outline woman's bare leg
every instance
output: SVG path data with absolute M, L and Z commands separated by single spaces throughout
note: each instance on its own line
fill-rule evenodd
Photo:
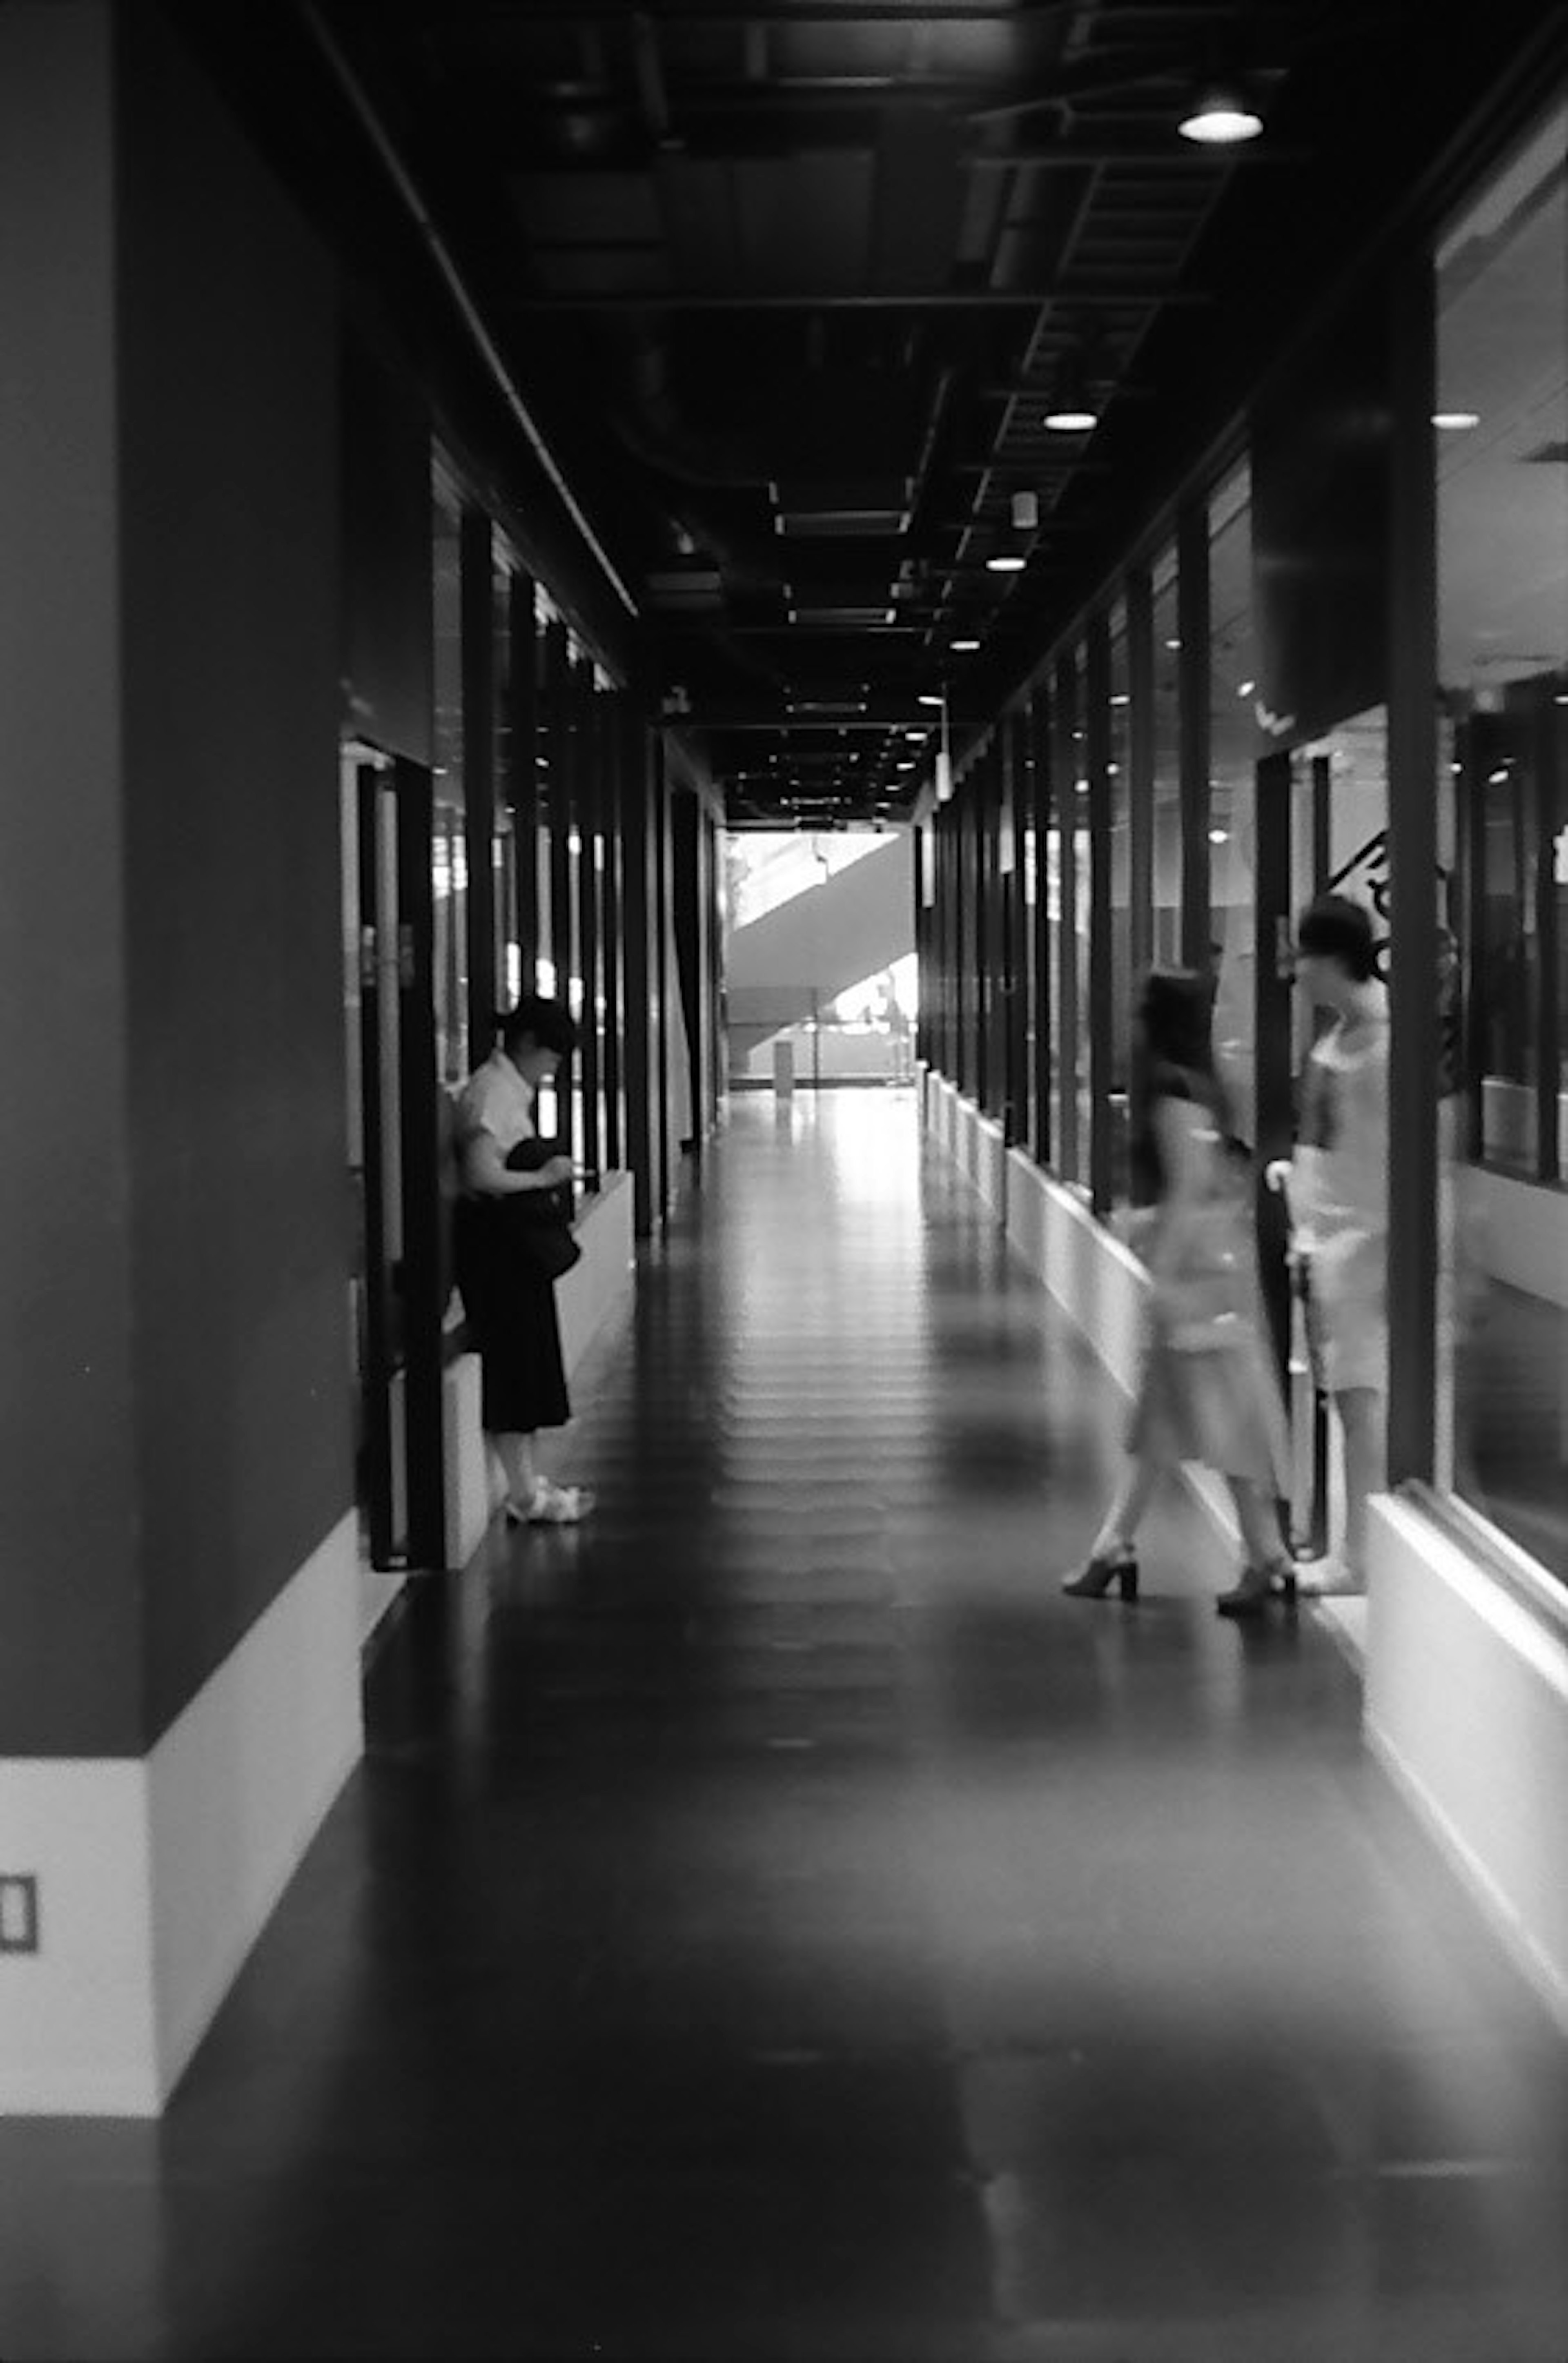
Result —
M 1262 1489 L 1251 1481 L 1230 1476 L 1226 1480 L 1234 1505 L 1249 1570 L 1259 1570 L 1272 1568 L 1284 1555 L 1276 1509 Z
M 1134 1548 L 1139 1531 L 1159 1483 L 1161 1470 L 1146 1459 L 1129 1459 L 1093 1546 L 1093 1556 L 1096 1559 Z
M 1383 1394 L 1373 1388 L 1354 1388 L 1335 1395 L 1344 1444 L 1346 1523 L 1344 1547 L 1345 1574 L 1359 1587 L 1366 1581 L 1369 1501 L 1382 1490 L 1385 1482 L 1385 1416 Z
M 491 1439 L 504 1470 L 508 1502 L 526 1509 L 533 1501 L 539 1485 L 539 1474 L 534 1436 L 513 1432 L 494 1435 Z

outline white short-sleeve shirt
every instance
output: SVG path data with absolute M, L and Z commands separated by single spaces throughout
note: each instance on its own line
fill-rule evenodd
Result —
M 457 1102 L 456 1128 L 458 1147 L 464 1154 L 480 1134 L 489 1134 L 496 1142 L 504 1160 L 522 1141 L 535 1137 L 533 1115 L 534 1091 L 502 1050 L 497 1048 L 464 1084 Z

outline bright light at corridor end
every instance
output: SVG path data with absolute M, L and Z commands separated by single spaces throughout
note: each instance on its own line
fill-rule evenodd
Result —
M 1240 144 L 1260 137 L 1263 128 L 1262 119 L 1242 92 L 1230 84 L 1213 84 L 1200 94 L 1178 127 L 1183 137 L 1197 144 L 1218 146 Z

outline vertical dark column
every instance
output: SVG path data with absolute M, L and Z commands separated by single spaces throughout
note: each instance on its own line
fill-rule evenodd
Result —
M 431 774 L 424 765 L 400 761 L 396 766 L 399 943 L 399 1085 L 402 1141 L 404 1234 L 401 1275 L 407 1450 L 407 1535 L 410 1563 L 417 1568 L 439 1569 L 445 1559 L 443 1456 L 443 1324 L 446 1302 L 442 1225 L 434 980 L 433 794 Z
M 1525 724 L 1534 790 L 1533 809 L 1529 817 L 1534 830 L 1534 915 L 1537 944 L 1533 973 L 1537 997 L 1535 1015 L 1537 1046 L 1536 1096 L 1537 1179 L 1553 1184 L 1562 1179 L 1559 1109 L 1562 1069 L 1560 971 L 1560 889 L 1557 878 L 1556 843 L 1564 804 L 1562 766 L 1562 728 L 1551 685 L 1533 682 L 1528 685 L 1529 711 Z
M 1090 1073 L 1090 1182 L 1092 1209 L 1100 1215 L 1109 1212 L 1114 1197 L 1112 1089 L 1119 1047 L 1113 1039 L 1115 1015 L 1111 861 L 1112 797 L 1110 726 L 1110 660 L 1108 618 L 1101 612 L 1091 622 L 1087 637 L 1084 683 L 1084 734 L 1090 791 L 1091 873 L 1089 964 Z
M 651 815 L 652 738 L 638 701 L 628 693 L 618 699 L 621 750 L 618 772 L 620 832 L 622 842 L 622 964 L 625 996 L 625 1053 L 627 1156 L 634 1179 L 635 1226 L 639 1236 L 648 1237 L 657 1226 L 659 1196 L 655 1166 L 662 1152 L 658 1136 L 656 1061 L 658 984 L 653 957 L 654 871 Z
M 623 971 L 622 817 L 620 776 L 624 755 L 618 694 L 610 692 L 596 699 L 596 758 L 599 778 L 598 811 L 603 849 L 603 868 L 600 909 L 604 1015 L 603 1035 L 603 1071 L 605 1111 L 605 1159 L 607 1170 L 620 1169 L 624 1153 L 625 1014 L 622 982 Z
M 1487 1066 L 1485 1023 L 1486 886 L 1487 866 L 1485 783 L 1489 766 L 1484 745 L 1483 717 L 1470 716 L 1457 733 L 1461 793 L 1460 840 L 1463 849 L 1464 971 L 1464 1062 L 1466 1109 L 1465 1155 L 1469 1161 L 1482 1163 L 1485 1154 L 1485 1082 Z
M 539 943 L 539 807 L 538 763 L 539 743 L 539 654 L 534 602 L 536 590 L 531 576 L 519 571 L 511 576 L 508 592 L 508 659 L 509 756 L 506 790 L 512 815 L 524 993 L 533 992 Z
M 1435 432 L 1436 355 L 1433 273 L 1415 263 L 1396 275 L 1392 324 L 1393 421 L 1389 646 L 1390 1103 L 1390 1205 L 1388 1292 L 1389 1323 L 1388 1474 L 1391 1484 L 1432 1477 L 1437 1378 L 1435 1310 L 1437 1263 L 1437 1072 L 1440 1040 L 1436 893 L 1437 850 L 1437 575 Z
M 1029 747 L 1027 712 L 1019 708 L 1003 718 L 1004 777 L 1006 822 L 1010 838 L 1011 870 L 1006 881 L 1009 1003 L 1006 1136 L 1009 1146 L 1027 1145 L 1031 1128 L 1032 1075 L 1029 1054 L 1029 1030 L 1032 1018 L 1029 956 L 1031 915 L 1028 905 L 1028 838 L 1030 824 Z
M 680 1144 L 675 1135 L 674 1071 L 678 1032 L 675 1000 L 671 986 L 674 931 L 673 903 L 673 792 L 666 743 L 662 733 L 655 734 L 652 771 L 653 904 L 651 925 L 651 960 L 657 977 L 657 1039 L 655 1114 L 658 1148 L 656 1172 L 658 1214 L 662 1222 L 668 1216 L 673 1195 L 674 1166 Z
M 562 921 L 558 903 L 562 898 L 557 856 L 566 827 L 565 769 L 562 744 L 569 647 L 565 625 L 557 620 L 546 623 L 540 635 L 538 699 L 538 762 L 541 834 L 539 853 L 541 873 L 541 908 L 548 902 L 548 926 L 540 926 L 540 949 L 556 971 L 557 990 L 563 992 L 566 971 L 560 942 Z
M 573 897 L 575 867 L 571 846 L 574 819 L 574 770 L 577 753 L 574 704 L 576 685 L 566 626 L 554 622 L 547 629 L 547 738 L 549 748 L 549 844 L 551 959 L 555 973 L 555 996 L 567 1003 L 578 957 Z M 562 1144 L 576 1158 L 581 1153 L 573 1115 L 574 1094 L 566 1090 L 558 1100 Z
M 948 1082 L 957 1083 L 961 1056 L 960 1044 L 957 936 L 958 919 L 958 869 L 955 807 L 951 801 L 940 809 L 940 935 L 943 995 L 942 1013 L 942 1071 Z
M 492 527 L 482 510 L 464 509 L 460 532 L 460 611 L 463 767 L 468 998 L 467 1024 L 471 1062 L 476 1064 L 487 1054 L 494 1037 L 500 986 L 495 962 L 495 871 L 494 855 L 496 811 L 495 614 Z
M 919 983 L 919 994 L 915 1034 L 916 1059 L 929 1059 L 929 995 L 933 981 L 930 963 L 926 894 L 929 854 L 928 833 L 923 823 L 914 824 L 912 850 L 913 858 L 914 938 Z
M 973 1096 L 978 1106 L 988 1115 L 995 1113 L 994 1016 L 999 980 L 996 973 L 995 935 L 995 815 L 994 739 L 980 749 L 967 782 L 973 854 L 974 942 L 973 970 L 974 995 Z
M 686 1084 L 690 1101 L 689 1133 L 680 1146 L 699 1144 L 704 1133 L 706 1035 L 703 982 L 705 949 L 701 914 L 701 836 L 704 815 L 695 793 L 680 789 L 672 797 L 671 826 L 673 947 L 685 1032 Z
M 1078 776 L 1073 735 L 1077 698 L 1076 671 L 1072 657 L 1062 657 L 1057 662 L 1053 707 L 1053 770 L 1057 789 L 1060 924 L 1059 928 L 1059 1106 L 1058 1170 L 1062 1179 L 1076 1183 L 1082 1177 L 1079 1114 L 1079 971 L 1077 932 L 1077 871 L 1076 833 L 1081 803 L 1075 783 Z
M 1129 697 L 1127 755 L 1129 771 L 1130 881 L 1130 966 L 1134 982 L 1143 976 L 1152 963 L 1154 941 L 1154 798 L 1156 759 L 1156 676 L 1152 583 L 1148 566 L 1134 567 L 1127 578 L 1128 685 Z
M 714 1127 L 719 1123 L 727 1088 L 728 1051 L 724 982 L 725 949 L 721 889 L 725 834 L 717 818 L 709 815 L 705 832 L 705 905 L 707 933 L 707 971 L 710 1012 L 709 1121 Z
M 598 1175 L 604 1168 L 602 967 L 599 743 L 597 709 L 599 701 L 592 663 L 585 661 L 578 670 L 574 707 L 575 747 L 573 821 L 579 850 L 575 858 L 578 950 L 577 971 L 582 980 L 580 1072 L 582 1081 L 583 1136 L 580 1147 L 583 1164 L 589 1173 Z
M 1056 982 L 1052 975 L 1049 881 L 1049 842 L 1054 814 L 1050 693 L 1042 686 L 1033 692 L 1029 709 L 1029 727 L 1032 747 L 1032 789 L 1036 852 L 1035 958 L 1035 1052 L 1033 1155 L 1042 1167 L 1050 1164 L 1054 1146 L 1051 1104 L 1053 1064 L 1051 1018 L 1057 1001 Z
M 974 1070 L 971 1039 L 971 1015 L 973 995 L 971 972 L 973 858 L 970 805 L 973 793 L 972 777 L 955 783 L 950 810 L 952 844 L 952 924 L 954 1066 L 951 1080 L 962 1093 L 973 1088 Z
M 1293 986 L 1290 959 L 1294 770 L 1292 755 L 1281 751 L 1264 758 L 1257 766 L 1254 903 L 1254 1005 L 1255 1163 L 1260 1173 L 1271 1159 L 1290 1156 L 1295 1132 Z M 1291 1343 L 1290 1285 L 1278 1225 L 1269 1219 L 1277 1210 L 1262 1200 L 1261 1272 L 1276 1354 L 1284 1371 Z
M 1183 507 L 1177 527 L 1178 590 L 1179 785 L 1182 858 L 1181 956 L 1184 965 L 1206 972 L 1211 965 L 1210 826 L 1211 818 L 1210 608 L 1209 537 L 1207 504 L 1200 499 Z

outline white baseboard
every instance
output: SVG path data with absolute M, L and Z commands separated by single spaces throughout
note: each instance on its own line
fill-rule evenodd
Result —
M 0 2013 L 0 2114 L 158 2115 L 361 1751 L 358 1520 L 349 1515 L 324 1539 L 145 1758 L 12 1762 L 0 1783 L 0 1859 L 39 1878 L 40 1950 L 0 1960 L 6 2005 Z
M 1414 1503 L 1396 1496 L 1373 1505 L 1366 1679 L 1366 1732 L 1376 1755 L 1456 1867 L 1512 1954 L 1560 2022 L 1568 2029 L 1568 1848 L 1562 1832 L 1562 1799 L 1568 1792 L 1568 1633 L 1513 1597 L 1501 1578 Z

